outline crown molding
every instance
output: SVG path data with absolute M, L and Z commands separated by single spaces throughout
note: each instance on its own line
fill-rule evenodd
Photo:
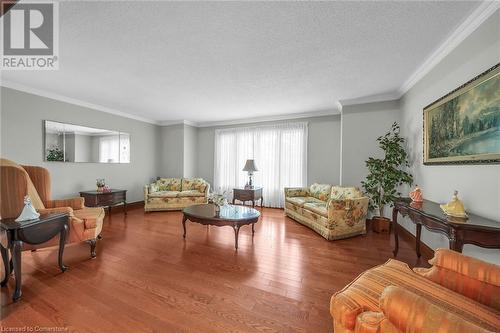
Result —
M 296 119 L 311 118 L 325 116 L 339 115 L 341 110 L 335 109 L 326 110 L 313 112 L 303 113 L 296 113 L 279 115 L 271 116 L 248 118 L 238 119 L 225 121 L 221 121 L 201 122 L 197 123 L 197 127 L 209 127 L 224 126 L 245 124 L 254 123 L 266 122 L 270 121 L 291 120 Z
M 0 86 L 24 92 L 40 96 L 59 101 L 68 103 L 79 106 L 88 108 L 107 113 L 135 120 L 152 124 L 158 124 L 158 122 L 154 120 L 144 117 L 138 116 L 114 109 L 81 100 L 66 96 L 44 90 L 34 88 L 21 84 L 9 81 L 1 80 L 0 82 Z
M 347 106 L 363 104 L 389 101 L 396 100 L 400 97 L 397 92 L 388 92 L 390 93 L 385 93 L 361 97 L 350 99 L 339 100 L 338 103 L 343 107 Z
M 196 122 L 191 121 L 187 120 L 179 120 L 175 121 L 161 121 L 157 122 L 157 125 L 162 126 L 169 126 L 178 125 L 182 124 L 194 127 L 198 127 L 198 123 Z
M 342 114 L 343 108 L 343 106 L 340 100 L 337 100 L 335 103 L 336 107 L 340 114 Z
M 418 68 L 402 85 L 397 92 L 398 98 L 400 98 L 411 88 L 427 74 L 453 50 L 485 21 L 500 8 L 500 1 L 485 1 L 480 4 L 455 30 L 449 36 Z
M 198 127 L 198 123 L 193 121 L 185 120 L 182 122 L 186 125 L 194 127 Z
M 52 99 L 131 119 L 162 126 L 167 126 L 179 124 L 183 124 L 196 127 L 203 127 L 222 126 L 261 122 L 324 116 L 340 114 L 344 106 L 394 100 L 399 99 L 410 89 L 427 74 L 454 49 L 492 15 L 500 8 L 500 1 L 484 1 L 457 27 L 439 47 L 434 50 L 431 54 L 408 78 L 398 89 L 392 92 L 350 99 L 339 100 L 335 102 L 335 108 L 331 110 L 305 113 L 297 113 L 281 115 L 222 121 L 204 122 L 196 122 L 184 120 L 170 121 L 159 121 L 135 115 L 114 109 L 92 103 L 44 90 L 33 88 L 25 85 L 3 80 L 0 80 L 0 86 L 17 90 Z

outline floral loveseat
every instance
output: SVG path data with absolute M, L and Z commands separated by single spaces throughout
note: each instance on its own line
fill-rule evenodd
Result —
M 200 178 L 159 178 L 157 181 L 144 187 L 145 203 L 145 207 L 144 208 L 146 212 L 153 211 L 178 210 L 182 209 L 191 205 L 208 203 L 208 195 L 210 186 L 208 182 Z
M 286 215 L 303 224 L 311 228 L 322 236 L 328 240 L 332 240 L 350 237 L 357 235 L 366 233 L 366 217 L 368 209 L 368 197 L 363 196 L 362 192 L 353 187 L 345 187 L 333 186 L 326 184 L 314 184 L 307 188 L 285 188 L 285 211 Z

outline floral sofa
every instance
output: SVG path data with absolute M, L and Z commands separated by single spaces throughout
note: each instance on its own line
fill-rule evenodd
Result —
M 342 290 L 331 297 L 330 308 L 335 333 L 373 332 L 382 333 L 401 333 L 405 332 L 426 333 L 444 332 L 451 333 L 498 332 L 500 328 L 500 267 L 447 249 L 436 249 L 434 258 L 429 261 L 431 268 L 415 268 L 411 270 L 406 263 L 391 259 L 384 264 L 368 270 L 364 272 Z
M 366 217 L 368 209 L 368 197 L 363 196 L 362 192 L 353 187 L 342 187 L 316 183 L 307 188 L 285 188 L 285 214 L 298 222 L 309 227 L 328 240 L 332 240 L 345 238 L 366 233 Z
M 144 208 L 146 212 L 155 211 L 176 210 L 180 210 L 186 207 L 197 204 L 203 204 L 208 202 L 208 195 L 210 186 L 208 182 L 200 178 L 158 178 L 157 181 L 144 187 L 144 196 L 145 206 Z

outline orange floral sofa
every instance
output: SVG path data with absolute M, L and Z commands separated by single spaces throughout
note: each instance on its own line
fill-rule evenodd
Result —
M 369 199 L 362 194 L 357 188 L 333 186 L 328 184 L 318 184 L 316 183 L 307 188 L 285 188 L 285 214 L 298 222 L 309 227 L 328 240 L 332 240 L 346 238 L 366 233 L 366 218 Z
M 331 297 L 330 308 L 335 333 L 385 333 L 407 332 L 422 333 L 446 332 L 450 333 L 493 332 L 500 332 L 500 267 L 447 249 L 437 249 L 434 258 L 429 261 L 432 265 L 430 269 L 416 268 L 412 271 L 405 263 L 391 259 L 384 264 L 364 272 L 342 290 Z
M 210 187 L 209 183 L 200 178 L 194 178 L 190 179 L 186 178 L 158 178 L 157 181 L 144 187 L 144 196 L 145 204 L 144 208 L 146 212 L 157 211 L 180 210 L 186 207 L 197 204 L 203 204 L 208 202 L 208 195 Z

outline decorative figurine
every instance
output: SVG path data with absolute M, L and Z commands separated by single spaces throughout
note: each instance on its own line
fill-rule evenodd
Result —
M 458 197 L 458 192 L 459 191 L 455 190 L 452 199 L 449 203 L 440 205 L 441 209 L 443 210 L 445 214 L 454 217 L 459 217 L 463 218 L 467 217 L 464 206 L 462 202 Z
M 415 189 L 409 193 L 409 196 L 412 200 L 412 202 L 420 203 L 423 202 L 423 197 L 421 189 L 416 185 Z
M 30 197 L 27 194 L 24 198 L 24 205 L 25 205 L 20 215 L 20 216 L 14 221 L 19 222 L 38 219 L 40 215 L 35 209 L 32 204 Z
M 96 184 L 98 193 L 99 192 L 105 192 L 103 191 L 106 185 L 105 183 L 105 179 L 96 179 Z
M 423 207 L 423 202 L 419 202 L 413 201 L 410 203 L 410 207 L 421 210 Z

